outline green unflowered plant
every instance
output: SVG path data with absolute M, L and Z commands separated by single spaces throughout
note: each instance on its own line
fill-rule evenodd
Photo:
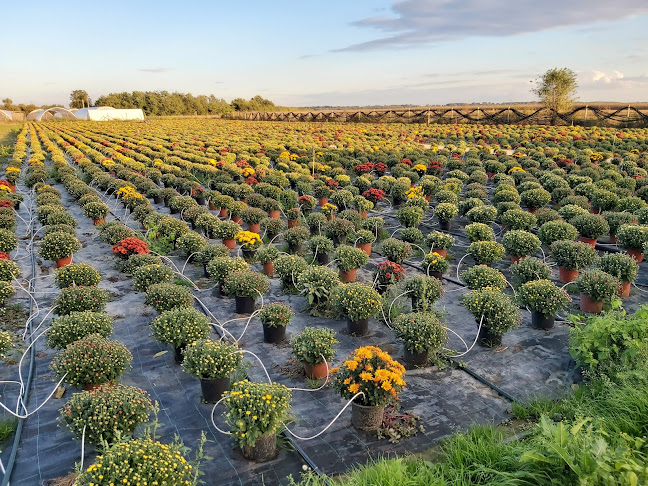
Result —
M 519 209 L 510 209 L 505 211 L 500 218 L 500 222 L 510 230 L 519 230 L 530 231 L 536 224 L 537 219 L 535 215 L 526 211 Z
M 412 251 L 411 245 L 409 243 L 393 238 L 387 238 L 382 242 L 380 250 L 383 256 L 389 260 L 400 264 L 410 256 Z
M 487 329 L 493 334 L 501 336 L 507 332 L 519 326 L 520 322 L 520 315 L 518 306 L 508 296 L 497 289 L 487 288 L 479 290 L 474 290 L 462 297 L 462 302 L 467 309 L 475 318 L 478 325 L 481 321 L 483 327 Z
M 409 278 L 405 281 L 404 290 L 407 296 L 412 299 L 412 306 L 415 311 L 423 311 L 428 312 L 432 310 L 434 303 L 440 298 L 443 293 L 443 288 L 440 280 L 433 277 L 419 275 Z
M 194 299 L 192 293 L 187 287 L 166 282 L 150 285 L 146 291 L 146 298 L 145 303 L 153 307 L 158 313 L 177 308 L 186 308 L 192 306 Z
M 327 301 L 332 291 L 341 283 L 339 274 L 332 269 L 321 266 L 313 266 L 307 268 L 298 275 L 296 279 L 296 287 L 298 292 L 302 295 L 306 297 L 310 306 L 317 306 Z
M 339 342 L 335 337 L 335 330 L 328 328 L 323 328 L 305 327 L 303 331 L 294 337 L 290 342 L 293 355 L 297 360 L 311 364 L 319 364 L 325 361 L 330 363 L 335 356 L 335 350 L 334 345 Z
M 606 302 L 610 300 L 618 294 L 620 282 L 615 277 L 600 270 L 595 269 L 581 272 L 575 282 L 577 287 L 580 292 L 588 296 L 594 301 L 602 301 Z
M 466 213 L 466 217 L 470 222 L 475 223 L 480 223 L 489 224 L 493 222 L 497 214 L 497 209 L 492 206 L 479 206 L 472 209 Z
M 429 313 L 412 313 L 408 314 L 403 314 L 394 320 L 394 332 L 397 338 L 402 342 L 409 352 L 414 353 L 428 352 L 437 353 L 441 351 L 447 340 L 447 333 L 444 327 L 437 317 Z
M 66 315 L 76 311 L 85 311 L 102 312 L 104 309 L 109 297 L 108 291 L 94 286 L 90 287 L 81 287 L 73 286 L 61 290 L 54 302 L 55 309 L 55 313 L 59 315 Z
M 46 339 L 49 347 L 63 349 L 68 345 L 91 334 L 98 334 L 104 337 L 108 337 L 113 332 L 112 319 L 109 315 L 101 312 L 85 311 L 80 312 L 71 312 L 70 314 L 54 319 L 46 332 Z
M 512 264 L 510 268 L 515 284 L 518 286 L 533 280 L 548 279 L 551 275 L 551 268 L 540 259 L 533 257 L 529 257 Z
M 206 269 L 210 279 L 215 282 L 224 283 L 228 275 L 233 272 L 250 268 L 242 257 L 233 257 L 226 256 L 224 257 L 216 257 L 209 262 Z
M 590 214 L 582 214 L 571 219 L 570 222 L 578 231 L 581 236 L 585 238 L 596 239 L 604 235 L 609 233 L 610 229 L 604 217 L 600 215 Z
M 524 230 L 511 230 L 504 235 L 501 242 L 508 254 L 517 258 L 531 255 L 537 252 L 541 246 L 541 242 L 537 236 Z
M 593 264 L 597 260 L 598 255 L 594 249 L 589 245 L 585 243 L 568 240 L 563 240 L 552 243 L 551 248 L 551 257 L 559 266 L 569 270 L 578 270 Z
M 403 226 L 408 227 L 415 227 L 419 226 L 422 220 L 424 212 L 421 208 L 415 207 L 404 207 L 398 210 L 397 215 L 399 221 Z
M 648 239 L 648 226 L 643 226 L 627 224 L 619 227 L 616 236 L 619 245 L 627 249 L 643 249 L 644 244 Z
M 363 250 L 347 245 L 342 245 L 335 249 L 334 253 L 337 265 L 340 270 L 347 272 L 353 269 L 361 268 L 368 263 L 369 258 Z
M 636 281 L 638 274 L 639 266 L 635 259 L 623 253 L 610 253 L 602 256 L 598 263 L 598 267 L 603 271 L 613 276 L 622 282 L 632 282 Z

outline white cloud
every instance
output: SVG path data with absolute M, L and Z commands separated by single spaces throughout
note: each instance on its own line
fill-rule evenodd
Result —
M 541 2 L 532 0 L 401 0 L 391 6 L 392 16 L 375 16 L 355 21 L 353 25 L 364 28 L 369 28 L 382 32 L 385 36 L 342 48 L 337 51 L 361 51 L 385 48 L 405 48 L 434 42 L 478 36 L 508 36 L 570 26 L 604 22 L 648 14 L 648 6 L 644 1 L 630 0 L 569 0 L 545 0 Z
M 622 80 L 625 74 L 617 70 L 612 70 L 609 76 L 606 72 L 595 70 L 591 74 L 591 79 L 594 83 L 598 83 L 611 84 L 612 82 Z

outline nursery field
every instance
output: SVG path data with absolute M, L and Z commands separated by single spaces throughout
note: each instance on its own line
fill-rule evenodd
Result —
M 19 418 L 18 429 L 1 447 L 4 484 L 216 484 L 221 485 L 288 484 L 305 470 L 334 477 L 377 458 L 418 454 L 474 424 L 502 424 L 511 419 L 513 404 L 566 397 L 589 375 L 582 372 L 626 349 L 624 339 L 601 351 L 591 341 L 591 315 L 637 311 L 646 301 L 648 275 L 642 255 L 648 250 L 648 129 L 629 129 L 538 126 L 298 123 L 165 119 L 143 122 L 57 122 L 25 124 L 0 168 L 0 353 L 5 354 L 0 374 L 4 419 Z M 637 354 L 628 344 L 624 360 Z

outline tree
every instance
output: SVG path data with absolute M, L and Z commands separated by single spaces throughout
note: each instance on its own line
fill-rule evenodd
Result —
M 576 100 L 575 93 L 578 87 L 578 83 L 576 75 L 571 69 L 565 68 L 553 68 L 545 72 L 538 80 L 536 87 L 532 89 L 532 92 L 539 96 L 541 102 L 547 109 L 552 110 L 551 119 L 552 125 L 556 122 L 556 112 L 563 112 L 569 109 L 572 103 Z
M 3 108 L 7 110 L 11 110 L 13 106 L 13 102 L 10 98 L 6 98 L 2 100 L 3 106 Z
M 74 90 L 70 95 L 70 108 L 81 108 L 88 107 L 92 104 L 88 94 L 85 90 Z

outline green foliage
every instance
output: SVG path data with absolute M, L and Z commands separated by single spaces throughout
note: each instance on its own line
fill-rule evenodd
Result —
M 102 312 L 104 309 L 110 295 L 107 290 L 94 287 L 87 287 L 73 286 L 61 290 L 54 302 L 54 306 L 56 306 L 55 313 L 62 316 L 77 311 L 81 312 L 85 311 Z
M 547 108 L 556 112 L 563 112 L 569 109 L 571 105 L 575 100 L 575 94 L 578 84 L 576 73 L 568 68 L 553 68 L 548 70 L 537 80 L 537 84 L 531 91 L 540 98 L 541 103 Z M 556 115 L 552 114 L 552 123 L 556 119 Z
M 294 337 L 290 342 L 293 356 L 300 361 L 312 364 L 323 363 L 325 360 L 330 363 L 335 356 L 335 352 L 334 345 L 339 342 L 335 337 L 335 330 L 328 328 L 323 328 L 305 327 L 303 331 Z
M 53 320 L 50 326 L 46 333 L 46 339 L 49 347 L 63 349 L 68 345 L 91 334 L 98 334 L 104 337 L 108 337 L 113 332 L 112 319 L 109 315 L 101 312 L 85 311 L 76 311 Z
M 353 282 L 335 287 L 330 297 L 333 308 L 339 313 L 346 316 L 352 321 L 356 321 L 374 316 L 380 312 L 382 305 L 382 299 L 379 293 L 371 287 L 365 284 L 357 282 Z
M 331 292 L 341 283 L 339 274 L 332 269 L 321 266 L 313 266 L 307 268 L 299 274 L 296 280 L 296 287 L 299 293 L 307 298 L 309 306 L 313 307 L 317 307 L 328 301 Z
M 541 243 L 537 236 L 524 230 L 511 230 L 504 235 L 501 242 L 508 254 L 514 257 L 525 257 L 536 253 L 541 248 Z
M 558 266 L 571 270 L 578 270 L 593 264 L 597 260 L 598 256 L 597 252 L 589 245 L 585 243 L 567 240 L 560 240 L 551 244 L 551 256 Z
M 183 347 L 199 339 L 207 337 L 211 330 L 209 318 L 194 308 L 180 308 L 163 312 L 160 316 L 156 317 L 150 324 L 152 331 L 153 337 L 160 342 L 171 344 L 175 347 Z
M 146 292 L 151 285 L 168 282 L 173 278 L 174 274 L 173 270 L 169 267 L 163 264 L 152 264 L 138 267 L 133 273 L 133 285 L 135 289 L 142 292 Z
M 224 289 L 226 294 L 232 296 L 242 296 L 251 297 L 255 299 L 269 291 L 270 285 L 267 276 L 253 271 L 249 269 L 243 269 L 229 273 L 224 283 Z
M 203 338 L 196 341 L 185 348 L 182 368 L 185 372 L 203 379 L 209 379 L 226 378 L 236 371 L 241 365 L 241 352 L 236 344 L 231 344 L 221 341 L 215 341 Z
M 394 326 L 394 332 L 397 338 L 402 341 L 405 347 L 412 353 L 420 353 L 426 351 L 433 353 L 440 353 L 447 340 L 447 333 L 443 325 L 435 315 L 428 313 L 411 313 L 401 315 L 393 322 Z
M 619 280 L 609 274 L 597 269 L 582 271 L 575 282 L 579 291 L 587 295 L 594 301 L 609 301 L 618 294 L 620 284 Z
M 478 290 L 487 287 L 502 290 L 507 286 L 507 282 L 505 276 L 498 270 L 486 265 L 475 265 L 462 272 L 460 276 L 461 278 L 471 290 Z
M 518 297 L 521 303 L 533 311 L 541 313 L 546 317 L 554 317 L 558 311 L 567 307 L 571 302 L 571 298 L 565 290 L 559 288 L 549 280 L 543 279 L 530 281 L 520 286 L 518 290 Z
M 190 290 L 186 287 L 166 282 L 153 284 L 148 287 L 146 291 L 146 298 L 145 303 L 153 307 L 158 313 L 177 308 L 186 308 L 192 306 L 194 299 Z
M 474 316 L 477 323 L 482 322 L 482 326 L 486 328 L 492 333 L 498 335 L 502 335 L 520 325 L 520 314 L 518 306 L 512 302 L 511 298 L 496 289 L 489 288 L 485 288 L 480 290 L 474 290 L 462 297 L 462 302 L 469 312 Z
M 101 274 L 89 264 L 82 263 L 68 265 L 57 270 L 55 276 L 55 283 L 60 288 L 66 288 L 74 285 L 79 286 L 95 286 L 101 281 Z
M 495 241 L 495 236 L 494 232 L 490 226 L 486 224 L 482 223 L 474 223 L 468 224 L 465 228 L 465 232 L 467 237 L 470 242 L 483 241 Z

